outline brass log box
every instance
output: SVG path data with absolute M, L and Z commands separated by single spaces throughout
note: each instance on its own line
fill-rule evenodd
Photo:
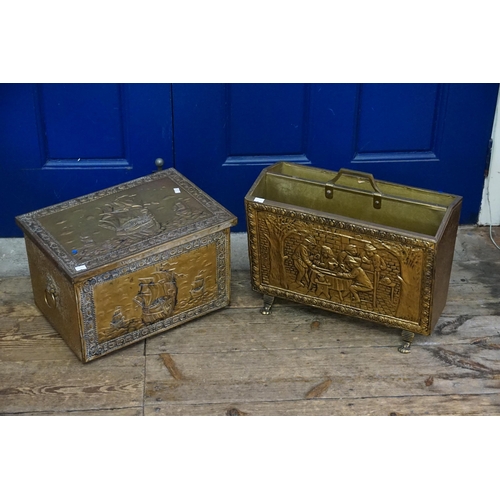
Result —
M 169 329 L 227 305 L 230 299 L 230 227 L 237 223 L 234 216 L 174 169 L 168 169 L 104 190 L 17 217 L 16 221 L 24 232 L 35 303 L 81 361 L 87 362 L 150 336 Z
M 462 197 L 375 180 L 371 174 L 344 169 L 336 172 L 284 162 L 280 162 L 263 170 L 245 198 L 252 287 L 264 295 L 263 314 L 270 314 L 274 296 L 403 329 L 404 342 L 400 352 L 408 352 L 415 333 L 430 335 L 446 303 Z

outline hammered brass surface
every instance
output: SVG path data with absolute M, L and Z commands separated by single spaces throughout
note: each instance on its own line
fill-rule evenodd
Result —
M 96 285 L 94 289 L 94 299 L 96 306 L 96 325 L 99 342 L 110 340 L 148 325 L 214 300 L 217 296 L 216 244 L 212 243 L 162 262 Z
M 447 205 L 431 205 L 424 201 L 416 203 L 406 198 L 412 194 L 404 190 L 400 193 L 401 198 L 386 195 L 381 197 L 383 201 L 379 209 L 374 210 L 374 192 L 361 190 L 359 186 L 367 182 L 363 178 L 356 188 L 343 189 L 337 185 L 333 188 L 332 199 L 325 197 L 325 184 L 319 183 L 313 183 L 304 179 L 291 178 L 271 173 L 252 195 L 286 205 L 295 205 L 301 207 L 306 207 L 310 210 L 338 215 L 399 229 L 434 236 L 439 228 L 447 209 Z M 452 201 L 445 195 L 437 200 L 442 203 L 446 203 Z M 437 197 L 433 195 L 429 200 Z
M 276 296 L 397 327 L 415 333 L 430 334 L 445 304 L 461 202 L 460 197 L 375 181 L 370 175 L 353 171 L 334 172 L 280 162 L 263 171 L 245 198 L 248 227 L 249 252 L 253 287 L 266 297 Z M 434 282 L 437 275 L 440 283 Z
M 381 194 L 387 197 L 395 197 L 413 203 L 423 203 L 432 206 L 440 205 L 446 207 L 452 204 L 456 199 L 456 195 L 436 192 L 404 185 L 387 182 L 376 179 L 374 182 L 376 187 Z M 343 169 L 338 172 L 307 166 L 285 162 L 280 162 L 270 167 L 267 171 L 265 176 L 269 178 L 272 176 L 282 176 L 282 178 L 292 178 L 298 180 L 303 180 L 309 183 L 320 183 L 323 187 L 329 182 L 333 180 Z M 362 172 L 351 171 L 361 175 L 344 175 L 340 176 L 335 184 L 337 188 L 347 188 L 351 190 L 364 191 L 369 193 L 373 192 L 373 184 L 366 178 L 367 174 Z
M 236 217 L 174 169 L 170 168 L 159 172 L 49 207 L 16 217 L 16 221 L 23 231 L 45 248 L 48 255 L 62 267 L 70 277 L 77 279 L 86 275 L 91 271 L 170 242 L 175 243 L 182 239 L 195 237 L 202 234 L 229 227 L 236 223 Z
M 425 278 L 425 272 L 429 265 L 431 245 L 412 246 L 394 242 L 389 239 L 375 238 L 346 229 L 336 228 L 326 228 L 318 222 L 305 222 L 288 216 L 258 211 L 256 224 L 259 237 L 259 271 L 262 284 L 329 301 L 333 301 L 352 309 L 358 309 L 396 318 L 410 322 L 417 326 L 429 318 L 429 304 L 423 304 L 421 294 Z
M 83 357 L 77 303 L 73 285 L 69 279 L 58 268 L 30 238 L 26 236 L 25 243 L 27 252 L 34 299 L 36 305 L 81 361 Z
M 169 178 L 164 178 L 152 183 L 148 183 L 128 189 L 125 193 L 113 193 L 79 206 L 40 217 L 39 222 L 62 246 L 68 254 L 73 256 L 76 263 L 84 262 L 91 258 L 132 244 L 165 231 L 172 231 L 186 226 L 190 223 L 202 221 L 212 215 L 193 196 L 178 187 L 176 183 Z M 174 192 L 177 187 L 179 193 Z

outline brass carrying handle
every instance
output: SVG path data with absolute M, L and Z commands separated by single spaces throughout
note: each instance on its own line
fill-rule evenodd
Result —
M 369 182 L 373 190 L 373 207 L 377 209 L 381 209 L 382 194 L 378 187 L 377 188 L 376 182 L 372 174 L 357 171 L 344 168 L 341 168 L 333 179 L 325 184 L 325 197 L 329 199 L 333 199 L 333 193 L 336 183 L 342 175 L 347 175 L 365 179 Z
M 56 307 L 57 303 L 57 292 L 52 289 L 45 289 L 44 295 L 44 299 L 47 306 L 52 309 Z

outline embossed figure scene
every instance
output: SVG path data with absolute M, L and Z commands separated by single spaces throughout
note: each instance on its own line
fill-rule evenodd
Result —
M 380 314 L 418 322 L 420 314 L 420 297 L 424 255 L 422 249 L 410 247 L 394 242 L 371 238 L 363 234 L 356 234 L 346 229 L 332 228 L 326 231 L 324 226 L 303 222 L 286 216 L 259 213 L 259 223 L 261 254 L 261 270 L 263 283 L 301 294 Z
M 95 286 L 94 295 L 96 306 L 96 324 L 100 343 L 140 329 L 144 327 L 206 303 L 216 298 L 217 292 L 216 243 L 211 243 L 155 265 L 106 281 Z

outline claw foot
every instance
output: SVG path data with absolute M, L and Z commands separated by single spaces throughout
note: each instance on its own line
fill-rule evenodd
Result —
M 266 295 L 263 295 L 263 306 L 260 311 L 262 315 L 267 315 L 271 314 L 271 311 L 274 300 L 274 297 Z
M 398 351 L 405 354 L 410 353 L 411 345 L 413 341 L 414 337 L 414 333 L 403 330 L 401 333 L 401 336 L 403 340 L 403 344 L 398 348 Z

